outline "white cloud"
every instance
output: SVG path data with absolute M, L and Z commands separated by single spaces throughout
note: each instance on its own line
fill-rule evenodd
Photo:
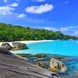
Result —
M 11 12 L 15 10 L 15 7 L 19 6 L 18 5 L 17 3 L 11 3 L 13 4 L 8 4 L 4 6 L 0 6 L 0 14 L 3 15 L 9 15 L 13 13 Z
M 71 27 L 63 27 L 59 29 L 62 31 L 67 31 L 71 29 Z
M 66 27 L 62 27 L 58 28 L 52 27 L 43 27 L 44 29 L 56 31 L 66 32 L 67 31 L 73 31 L 78 28 L 78 26 L 70 26 Z M 76 31 L 75 33 L 77 33 Z
M 10 0 L 4 0 L 4 3 L 6 3 Z M 21 0 L 14 0 L 18 2 Z
M 46 0 L 33 0 L 37 2 L 42 2 Z
M 25 14 L 20 14 L 16 17 L 21 18 L 22 18 L 26 16 Z
M 12 11 L 15 10 L 14 8 L 6 6 L 2 6 L 1 8 L 0 6 L 0 14 L 3 15 L 8 15 L 12 14 Z
M 6 3 L 9 1 L 5 0 L 3 1 Z
M 69 26 L 67 27 L 63 27 L 59 29 L 62 31 L 67 31 L 73 29 L 78 28 L 78 26 Z
M 13 3 L 8 6 L 14 7 L 17 7 L 19 5 L 17 3 Z
M 47 12 L 53 10 L 54 6 L 51 4 L 43 4 L 45 5 L 36 6 L 32 6 L 28 7 L 24 10 L 26 10 L 26 12 L 37 14 L 41 14 L 45 12 Z
M 43 27 L 43 29 L 49 30 L 58 31 L 59 29 L 52 27 Z
M 55 31 L 60 31 L 67 34 L 68 33 L 69 34 L 70 32 L 70 35 L 78 36 L 78 26 L 74 26 L 64 27 L 59 28 L 51 27 L 47 27 L 49 26 L 45 27 L 42 27 L 43 29 Z
M 78 31 L 74 31 L 74 34 L 72 34 L 78 36 Z

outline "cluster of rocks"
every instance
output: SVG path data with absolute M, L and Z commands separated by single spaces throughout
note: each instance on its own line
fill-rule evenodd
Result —
M 0 77 L 2 78 L 6 78 L 2 76 L 5 75 L 3 76 L 7 76 L 7 78 L 11 78 L 11 75 L 14 75 L 14 78 L 19 78 L 21 75 L 21 78 L 25 76 L 25 78 L 60 78 L 57 74 L 55 74 L 58 73 L 61 77 L 62 78 L 78 78 L 78 77 L 77 73 L 78 74 L 77 70 L 74 74 L 74 75 L 71 73 L 67 71 L 69 70 L 67 66 L 66 68 L 67 64 L 64 62 L 68 62 L 66 61 L 71 60 L 73 59 L 70 57 L 63 56 L 59 55 L 50 55 L 42 53 L 33 55 L 34 54 L 21 54 L 15 55 L 4 48 L 2 48 L 4 47 L 0 48 L 0 75 L 1 73 Z M 3 66 L 2 66 L 5 62 L 5 65 L 3 65 L 7 67 L 4 68 L 2 68 Z M 36 70 L 34 64 L 37 66 L 39 66 Z M 10 65 L 11 68 L 9 69 L 9 67 L 9 65 L 12 63 L 11 67 Z M 22 62 L 23 63 L 25 63 L 21 66 L 20 66 Z M 9 73 L 11 74 L 7 75 L 6 71 L 7 72 Z M 44 71 L 40 73 L 41 72 L 38 70 Z M 6 47 L 9 49 L 10 49 L 10 47 Z M 20 75 L 16 74 L 19 73 L 20 73 Z M 12 72 L 10 73 L 9 71 L 9 70 Z M 16 67 L 14 66 L 19 65 Z M 23 72 L 24 70 L 25 72 L 25 73 Z M 11 69 L 12 69 L 14 70 L 10 70 Z M 35 73 L 37 72 L 38 74 Z M 32 76 L 30 75 L 33 74 Z M 7 45 L 9 45 L 8 43 Z M 24 69 L 23 67 L 24 65 Z M 33 72 L 34 70 L 34 74 Z M 57 72 L 55 73 L 53 72 Z M 3 47 L 3 44 L 2 45 Z M 12 50 L 12 47 L 11 48 Z M 22 58 L 23 57 L 25 58 Z M 4 59 L 6 60 L 3 60 Z M 13 61 L 13 64 L 12 62 Z M 15 62 L 16 61 L 18 62 Z M 6 69 L 7 68 L 7 71 Z M 25 74 L 22 74 L 23 73 Z M 35 76 L 36 74 L 36 77 Z M 47 76 L 44 76 L 45 75 Z
M 28 61 L 41 67 L 53 72 L 55 72 L 59 74 L 61 78 L 78 78 L 78 71 L 74 71 L 72 70 L 76 68 L 73 67 L 73 63 L 77 63 L 72 61 L 74 60 L 78 60 L 73 57 L 64 56 L 60 55 L 50 54 L 39 53 L 41 54 L 34 54 L 36 55 L 30 54 L 18 54 L 21 56 L 25 58 L 28 58 Z M 72 67 L 71 68 L 71 66 L 72 66 Z
M 7 50 L 18 50 L 27 49 L 29 48 L 25 45 L 27 44 L 17 42 L 14 42 L 13 41 L 12 46 L 8 43 L 2 43 L 1 47 L 0 48 L 3 48 Z
M 45 54 L 42 53 L 40 54 L 33 55 L 29 54 L 18 54 L 21 55 L 23 57 L 28 58 L 30 62 L 34 62 L 33 63 L 38 65 L 39 66 L 43 68 L 45 68 L 51 71 L 59 73 L 62 73 L 67 71 L 67 69 L 66 65 L 62 62 L 56 59 L 56 56 L 55 58 L 51 57 L 49 57 Z M 57 58 L 62 58 L 60 60 L 64 59 L 64 56 L 63 59 L 61 56 Z
M 30 63 L 29 63 L 27 59 L 23 59 L 19 57 L 18 57 L 7 50 L 0 48 L 0 78 L 61 78 L 54 72 L 52 72 L 48 70 L 42 68 L 37 65 Z

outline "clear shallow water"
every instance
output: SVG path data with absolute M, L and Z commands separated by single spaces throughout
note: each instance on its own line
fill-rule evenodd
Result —
M 58 54 L 68 56 L 78 56 L 78 41 L 72 40 L 67 41 L 55 40 L 56 41 L 46 42 L 34 43 L 28 44 L 26 45 L 30 48 L 27 50 L 14 51 L 17 53 L 29 53 L 34 54 L 41 53 L 54 54 Z
M 78 78 L 78 76 L 76 76 L 75 72 L 78 72 L 78 41 L 71 40 L 69 41 L 62 41 L 58 40 L 56 41 L 46 42 L 34 43 L 28 44 L 26 45 L 30 48 L 27 50 L 23 50 L 15 51 L 15 53 L 19 54 L 17 53 L 21 53 L 25 54 L 23 53 L 27 54 L 25 53 L 32 54 L 44 53 L 47 54 L 45 53 L 50 54 L 58 54 L 66 56 L 73 56 L 75 57 L 71 57 L 75 59 L 66 60 L 62 62 L 67 66 L 68 72 L 67 74 L 63 74 L 63 76 L 61 73 L 61 76 L 65 77 L 64 76 L 66 77 L 64 78 Z

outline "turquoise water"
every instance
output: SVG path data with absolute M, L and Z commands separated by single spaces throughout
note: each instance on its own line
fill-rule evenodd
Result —
M 41 53 L 54 54 L 58 54 L 68 56 L 78 56 L 78 41 L 72 40 L 66 41 L 57 40 L 49 42 L 44 42 L 34 43 L 28 44 L 26 45 L 30 48 L 27 50 L 14 51 L 17 53 L 29 53 L 34 54 Z
M 25 53 L 32 54 L 42 53 L 49 54 L 58 54 L 66 56 L 78 56 L 78 41 L 72 40 L 66 41 L 56 40 L 54 41 L 48 42 L 44 42 L 34 43 L 28 44 L 26 45 L 30 48 L 27 50 L 23 50 L 15 51 L 15 53 L 24 53 L 27 54 Z M 71 57 L 74 59 L 65 60 L 61 61 L 67 66 L 68 71 L 67 69 L 67 73 L 62 75 L 62 74 L 59 75 L 64 76 L 66 77 L 64 78 L 78 78 L 78 76 L 76 76 L 75 72 L 78 72 L 78 57 Z

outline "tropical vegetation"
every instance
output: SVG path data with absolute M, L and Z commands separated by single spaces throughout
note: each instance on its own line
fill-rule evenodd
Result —
M 50 31 L 51 30 L 40 29 L 28 27 L 15 25 L 8 24 L 2 23 L 0 23 L 0 41 L 16 41 L 29 40 L 58 40 L 56 39 L 66 40 L 70 39 L 77 40 L 78 38 L 78 37 L 74 36 L 70 36 L 62 33 L 59 31 L 53 32 L 52 30 Z

